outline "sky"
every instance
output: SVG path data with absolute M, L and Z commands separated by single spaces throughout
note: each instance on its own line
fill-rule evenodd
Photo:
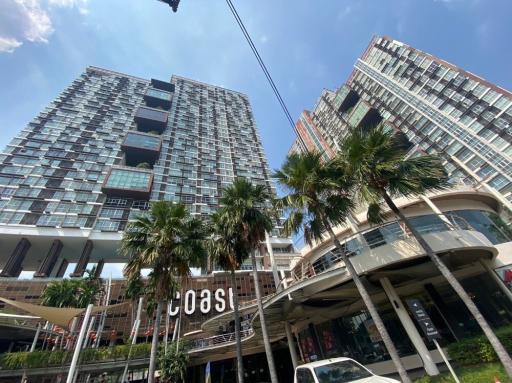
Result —
M 172 13 L 168 6 L 155 0 L 0 0 L 0 148 L 4 147 L 19 131 L 90 65 L 102 67 L 141 77 L 167 80 L 175 74 L 239 91 L 249 95 L 271 169 L 281 165 L 294 138 L 294 134 L 224 0 L 182 0 L 177 13 Z M 336 89 L 348 78 L 355 61 L 363 52 L 373 35 L 387 35 L 453 63 L 507 89 L 512 89 L 512 52 L 510 48 L 512 0 L 233 0 L 294 119 L 305 109 L 312 109 L 323 88 Z

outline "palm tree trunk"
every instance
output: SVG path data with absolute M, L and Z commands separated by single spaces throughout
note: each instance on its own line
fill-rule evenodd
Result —
M 255 252 L 251 251 L 251 256 L 253 271 L 253 276 L 257 303 L 260 320 L 261 328 L 265 351 L 267 359 L 271 381 L 271 383 L 278 383 L 277 374 L 275 367 L 270 340 L 268 334 L 264 315 L 259 282 L 258 275 Z
M 159 300 L 157 304 L 156 317 L 154 323 L 153 335 L 152 342 L 150 358 L 150 362 L 148 372 L 148 383 L 154 383 L 155 379 L 156 363 L 158 347 L 159 339 L 159 330 L 161 322 L 161 317 L 163 304 L 163 300 Z
M 422 236 L 404 215 L 384 189 L 381 194 L 386 203 L 389 207 L 400 219 L 405 225 L 429 257 L 434 265 L 436 266 L 466 306 L 484 332 L 499 358 L 505 369 L 509 377 L 512 377 L 512 359 L 498 338 L 473 301 L 469 296 L 462 286 L 449 269 L 441 260 Z
M 345 250 L 335 235 L 330 225 L 325 223 L 327 230 L 337 249 L 342 255 L 343 260 L 348 271 L 353 280 L 360 295 L 373 320 L 383 342 L 392 360 L 403 383 L 411 383 L 410 379 L 391 338 L 366 288 L 360 279 Z
M 237 383 L 243 383 L 244 381 L 243 356 L 242 354 L 241 335 L 240 317 L 239 310 L 239 301 L 238 297 L 236 280 L 235 275 L 235 270 L 230 271 L 232 289 L 233 289 L 234 316 L 235 328 L 236 351 L 237 363 Z

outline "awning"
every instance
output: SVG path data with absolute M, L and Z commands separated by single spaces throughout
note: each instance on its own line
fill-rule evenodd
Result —
M 46 320 L 51 323 L 64 328 L 68 328 L 73 318 L 85 312 L 87 308 L 58 308 L 39 305 L 16 301 L 0 297 L 0 301 L 8 304 L 22 310 Z M 94 306 L 91 313 L 96 313 L 116 308 L 129 303 L 130 302 L 125 302 L 107 306 Z

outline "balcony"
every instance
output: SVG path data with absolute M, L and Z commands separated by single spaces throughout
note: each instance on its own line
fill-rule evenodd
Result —
M 142 132 L 156 132 L 160 134 L 165 130 L 167 124 L 168 116 L 168 112 L 160 110 L 147 107 L 139 107 L 134 118 L 137 125 L 138 130 Z
M 152 170 L 124 167 L 115 167 L 110 170 L 102 186 L 102 190 L 105 194 L 138 199 L 148 199 L 150 195 L 153 179 L 153 174 Z
M 344 113 L 351 110 L 357 103 L 360 98 L 358 94 L 347 85 L 343 85 L 337 92 L 334 101 L 334 106 L 339 113 Z
M 172 84 L 169 82 L 159 80 L 155 79 L 151 79 L 151 85 L 153 88 L 163 90 L 169 92 L 174 92 L 175 88 L 174 84 Z
M 162 108 L 167 110 L 170 109 L 172 97 L 172 93 L 158 89 L 153 88 L 149 88 L 144 96 L 145 101 L 147 106 L 154 108 L 162 107 Z
M 121 147 L 125 154 L 125 165 L 134 167 L 142 163 L 146 163 L 152 166 L 159 157 L 162 141 L 160 137 L 156 135 L 137 132 L 128 132 L 123 143 L 122 143 Z
M 347 253 L 358 274 L 364 273 L 417 257 L 424 256 L 424 252 L 410 233 L 399 220 L 380 225 L 379 227 L 361 231 L 343 240 L 342 247 Z M 409 217 L 411 223 L 431 246 L 436 253 L 454 252 L 466 248 L 493 250 L 493 245 L 484 234 L 476 230 L 458 213 L 444 215 L 449 222 L 444 221 L 440 216 L 434 214 Z M 293 284 L 321 275 L 332 270 L 345 268 L 342 255 L 334 249 L 318 257 L 302 259 L 292 270 Z M 468 256 L 465 261 L 470 261 Z
M 353 109 L 349 116 L 348 121 L 349 125 L 355 127 L 372 127 L 377 125 L 382 119 L 378 111 L 365 101 L 361 99 Z

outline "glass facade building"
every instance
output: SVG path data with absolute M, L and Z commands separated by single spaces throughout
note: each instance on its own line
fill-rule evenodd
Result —
M 119 240 L 127 222 L 148 209 L 152 200 L 183 201 L 194 215 L 206 217 L 218 208 L 221 190 L 237 177 L 244 177 L 256 184 L 264 185 L 274 192 L 267 163 L 248 97 L 238 92 L 176 76 L 167 81 L 143 79 L 95 67 L 89 67 L 11 141 L 0 155 L 0 238 L 8 240 L 7 254 L 2 261 L 2 276 L 17 276 L 23 270 L 33 270 L 40 276 L 62 276 L 55 270 L 38 270 L 48 263 L 46 257 L 58 259 L 57 265 L 77 262 L 76 274 L 81 275 L 88 263 L 106 258 L 116 261 L 116 245 L 114 240 L 106 249 L 101 243 L 106 238 Z M 94 245 L 76 249 L 74 243 L 67 246 L 67 238 L 90 239 Z M 55 238 L 64 243 L 56 253 L 48 249 Z M 292 243 L 290 239 L 276 245 L 276 253 Z M 40 239 L 43 227 L 54 231 L 45 231 L 46 243 Z M 294 251 L 292 246 L 285 252 L 290 256 Z M 17 246 L 25 238 L 25 247 Z M 72 254 L 82 254 L 77 261 Z
M 452 178 L 473 185 L 477 185 L 494 194 L 508 209 L 512 208 L 512 142 L 510 132 L 512 121 L 512 93 L 450 63 L 388 37 L 374 37 L 363 54 L 357 61 L 349 78 L 337 91 L 323 90 L 312 114 L 312 120 L 329 148 L 337 150 L 339 141 L 351 126 L 373 125 L 383 121 L 406 135 L 417 151 L 441 155 L 447 170 Z

